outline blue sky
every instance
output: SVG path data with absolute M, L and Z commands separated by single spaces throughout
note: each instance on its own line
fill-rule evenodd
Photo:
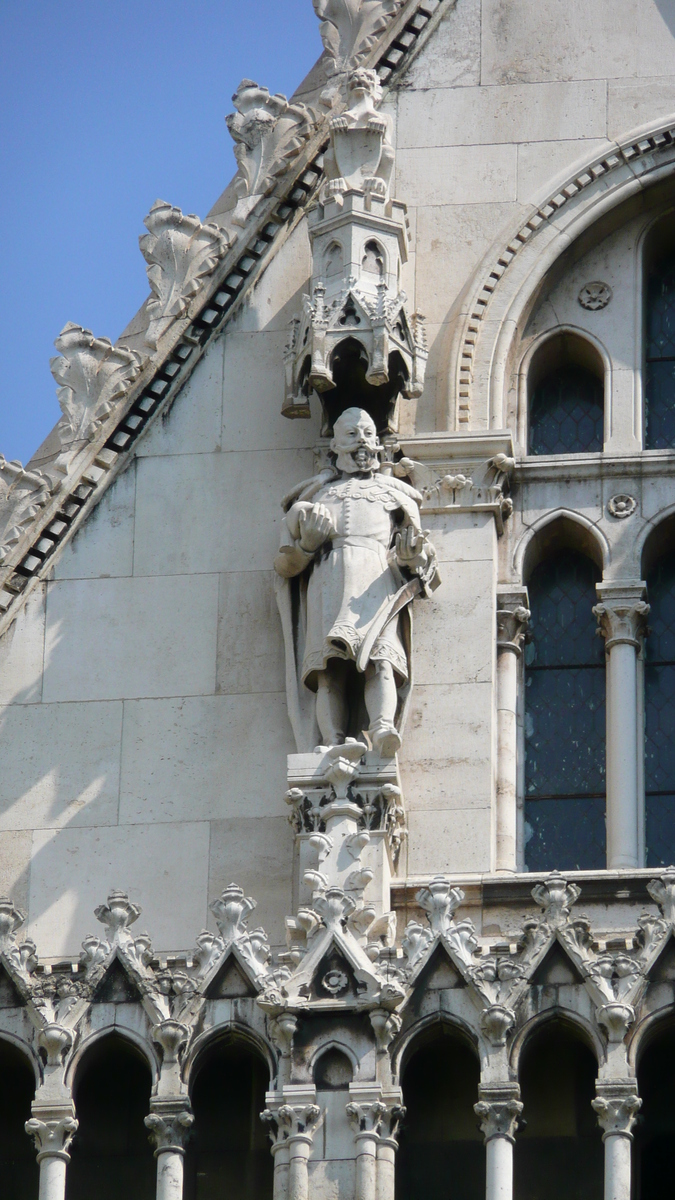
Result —
M 231 96 L 243 76 L 289 96 L 322 50 L 311 0 L 83 0 L 1 0 L 0 11 L 0 227 L 3 236 L 0 257 L 0 454 L 26 462 L 60 416 L 49 365 L 54 339 L 68 319 L 115 340 L 148 293 L 145 265 L 137 245 L 143 218 L 157 197 L 203 217 L 234 173 L 235 163 L 223 117 L 232 110 Z

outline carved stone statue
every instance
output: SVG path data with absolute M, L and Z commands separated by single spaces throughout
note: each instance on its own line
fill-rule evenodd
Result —
M 382 472 L 378 456 L 381 449 L 374 423 L 366 411 L 350 407 L 336 420 L 331 447 L 336 465 L 303 482 L 285 498 L 285 540 L 275 560 L 275 569 L 283 581 L 277 591 L 286 645 L 289 712 L 300 751 L 313 749 L 317 727 L 324 744 L 332 746 L 360 733 L 367 718 L 370 743 L 382 757 L 392 757 L 401 745 L 401 731 L 411 679 L 410 604 L 414 597 L 438 585 L 435 552 L 420 524 L 420 494 L 407 483 Z
M 361 189 L 383 197 L 388 195 L 395 157 L 392 139 L 393 122 L 391 117 L 377 111 L 375 106 L 382 98 L 382 90 L 376 71 L 359 68 L 351 72 L 348 82 L 350 106 L 346 111 L 331 120 L 331 144 L 324 157 L 325 190 L 327 195 L 338 194 L 352 188 Z

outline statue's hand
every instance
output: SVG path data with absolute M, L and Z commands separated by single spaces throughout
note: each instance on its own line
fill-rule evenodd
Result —
M 349 121 L 345 116 L 339 115 L 341 116 L 335 116 L 330 122 L 331 129 L 335 131 L 344 130 L 348 129 L 351 126 Z
M 298 517 L 299 533 L 299 541 L 301 549 L 307 553 L 313 553 L 327 540 L 336 533 L 329 510 L 324 504 L 316 504 L 308 508 L 302 509 Z
M 387 124 L 385 119 L 377 113 L 368 118 L 367 126 L 369 129 L 386 132 Z
M 427 563 L 426 542 L 426 535 L 424 531 L 417 530 L 413 525 L 406 525 L 396 536 L 395 549 L 396 557 L 398 564 L 412 570 L 423 568 Z

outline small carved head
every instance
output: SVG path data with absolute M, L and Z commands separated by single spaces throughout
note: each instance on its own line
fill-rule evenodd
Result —
M 377 469 L 377 455 L 381 447 L 373 420 L 365 410 L 354 407 L 345 410 L 335 422 L 331 450 L 335 453 L 337 468 L 346 473 L 371 472 Z
M 372 96 L 373 101 L 376 105 L 382 97 L 382 89 L 380 81 L 376 71 L 363 68 L 357 68 L 351 72 L 348 82 L 348 88 L 350 93 L 357 97 L 368 95 Z

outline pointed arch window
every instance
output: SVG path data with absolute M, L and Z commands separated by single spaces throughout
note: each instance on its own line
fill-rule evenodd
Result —
M 646 866 L 666 866 L 675 860 L 675 555 L 672 551 L 658 559 L 647 575 L 648 599 L 650 604 L 649 629 L 645 650 L 645 789 L 646 811 Z M 664 533 L 657 530 L 657 536 L 673 537 L 673 525 Z
M 605 671 L 603 643 L 596 635 L 596 621 L 592 611 L 596 599 L 595 586 L 601 575 L 594 562 L 576 549 L 553 543 L 546 557 L 533 569 L 528 585 L 532 623 L 532 638 L 525 650 L 525 862 L 529 870 L 564 869 L 602 869 L 605 865 Z
M 602 451 L 604 432 L 604 366 L 599 354 L 590 343 L 570 332 L 546 340 L 534 355 L 528 372 L 529 418 L 528 453 L 532 455 L 567 454 Z
M 665 252 L 647 254 L 645 355 L 646 359 L 645 384 L 645 448 L 650 449 L 675 448 L 675 252 L 671 249 Z

